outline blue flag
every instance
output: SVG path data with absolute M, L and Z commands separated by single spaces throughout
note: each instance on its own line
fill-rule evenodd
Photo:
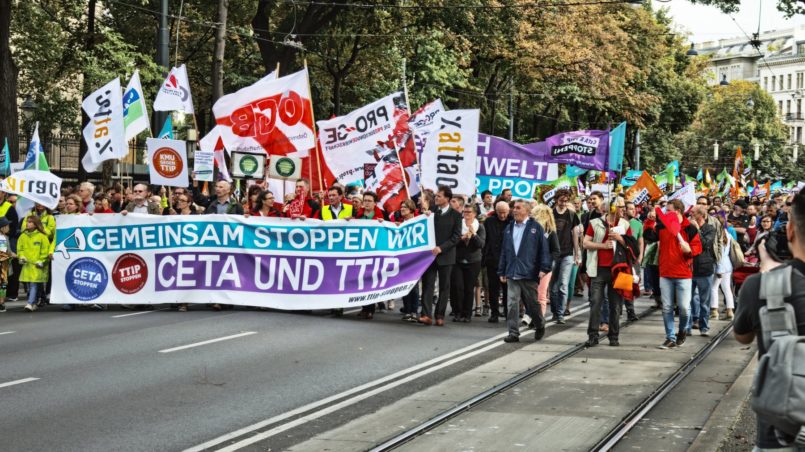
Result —
M 49 167 L 47 163 L 45 153 L 39 137 L 38 128 L 38 122 L 37 122 L 30 142 L 24 163 L 23 170 L 34 170 L 49 171 Z
M 609 154 L 608 169 L 617 172 L 621 172 L 624 157 L 624 153 L 626 134 L 626 122 L 624 121 L 609 132 Z
M 589 170 L 581 168 L 573 165 L 567 165 L 566 168 L 566 175 L 569 177 L 576 177 L 580 176 L 584 174 Z
M 159 134 L 157 138 L 164 139 L 174 139 L 173 133 L 172 120 L 172 116 L 169 114 L 167 117 L 162 129 Z
M 700 168 L 696 177 L 697 180 L 700 181 L 703 179 L 703 172 L 701 168 Z

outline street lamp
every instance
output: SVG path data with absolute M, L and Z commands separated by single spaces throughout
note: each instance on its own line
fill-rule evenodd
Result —
M 24 101 L 20 107 L 25 118 L 26 119 L 31 119 L 38 108 L 38 104 L 32 99 L 30 95 L 27 95 Z
M 692 43 L 690 44 L 690 48 L 686 53 L 686 55 L 690 57 L 694 56 L 698 56 L 698 52 L 696 51 L 694 47 L 694 43 Z

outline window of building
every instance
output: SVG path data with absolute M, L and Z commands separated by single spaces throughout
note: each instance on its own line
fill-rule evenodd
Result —
M 779 114 L 782 115 L 783 111 L 783 101 L 779 101 L 778 106 Z
M 764 77 L 763 87 L 765 91 L 768 91 L 768 77 Z
M 805 54 L 805 43 L 799 43 L 797 46 L 797 53 L 800 54 Z
M 790 90 L 792 89 L 792 76 L 793 75 L 789 74 L 787 76 L 787 89 Z
M 797 127 L 796 138 L 796 143 L 801 144 L 802 142 L 802 127 Z
M 784 90 L 784 77 L 781 75 L 779 78 L 779 83 L 778 88 L 780 91 Z
M 771 81 L 771 91 L 774 91 L 776 87 L 776 77 L 777 76 L 773 75 Z
M 786 114 L 789 115 L 791 114 L 791 102 L 792 101 L 788 100 L 786 102 Z
M 803 88 L 803 82 L 805 79 L 805 74 L 801 73 L 798 73 L 797 76 L 796 88 L 799 89 Z
M 796 107 L 796 111 L 797 119 L 802 119 L 802 101 L 801 99 L 797 99 Z

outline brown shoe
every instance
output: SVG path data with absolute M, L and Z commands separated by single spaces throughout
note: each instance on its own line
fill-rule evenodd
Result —
M 221 311 L 222 308 L 221 305 L 216 303 L 212 305 L 212 309 L 215 311 Z
M 435 322 L 435 325 L 438 326 L 444 326 L 444 319 L 442 318 L 437 318 Z
M 429 317 L 425 315 L 421 315 L 419 318 L 418 322 L 428 326 L 432 325 L 432 319 Z
M 606 333 L 610 330 L 609 329 L 608 324 L 601 324 L 599 328 L 599 331 Z

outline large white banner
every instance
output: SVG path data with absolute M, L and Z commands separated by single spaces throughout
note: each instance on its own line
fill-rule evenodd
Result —
M 213 105 L 213 111 L 224 145 L 229 152 L 259 153 L 267 153 L 271 155 L 291 155 L 297 157 L 307 157 L 310 151 L 315 145 L 315 137 L 313 131 L 313 118 L 307 68 L 290 75 L 279 78 L 265 77 L 254 84 L 222 97 Z
M 57 219 L 56 248 L 53 262 L 52 303 L 152 304 L 157 303 L 222 303 L 292 310 L 344 308 L 386 301 L 404 296 L 411 290 L 434 259 L 431 251 L 435 246 L 432 216 L 421 216 L 397 226 L 392 223 L 366 220 L 296 221 L 288 219 L 221 215 L 195 216 L 153 216 L 131 213 L 127 215 L 64 215 Z
M 33 202 L 41 204 L 50 209 L 56 209 L 61 193 L 60 191 L 62 179 L 54 174 L 47 171 L 33 170 L 25 170 L 16 172 L 10 176 L 0 181 L 0 190 L 7 193 L 16 194 Z
M 686 209 L 690 208 L 696 204 L 696 183 L 688 183 L 682 188 L 669 196 L 668 201 L 676 199 L 680 199 L 684 204 Z
M 191 91 L 186 67 L 183 63 L 179 68 L 173 67 L 157 94 L 154 104 L 154 111 L 179 111 L 191 114 L 194 114 L 194 109 Z
M 377 164 L 375 156 L 378 145 L 389 140 L 395 126 L 394 112 L 395 108 L 394 99 L 401 96 L 401 93 L 395 93 L 358 109 L 346 115 L 328 120 L 317 121 L 320 145 L 325 162 L 338 182 L 345 185 L 362 184 L 364 177 L 364 164 Z
M 127 145 L 124 121 L 124 111 L 121 87 L 119 78 L 115 78 L 83 100 L 82 107 L 89 117 L 89 121 L 83 131 L 83 136 L 87 144 L 87 152 L 81 162 L 87 172 L 95 172 L 104 160 L 119 159 L 126 157 L 129 150 Z
M 476 164 L 478 141 L 478 134 L 480 110 L 452 110 L 443 112 L 437 119 L 438 129 L 428 140 L 421 160 L 422 174 L 420 183 L 422 187 L 435 190 L 440 186 L 446 186 L 452 189 L 453 194 L 472 195 L 475 191 Z
M 146 142 L 148 154 L 148 161 L 150 180 L 151 184 L 175 187 L 186 187 L 189 185 L 188 180 L 188 166 L 186 142 L 179 140 L 148 138 Z

